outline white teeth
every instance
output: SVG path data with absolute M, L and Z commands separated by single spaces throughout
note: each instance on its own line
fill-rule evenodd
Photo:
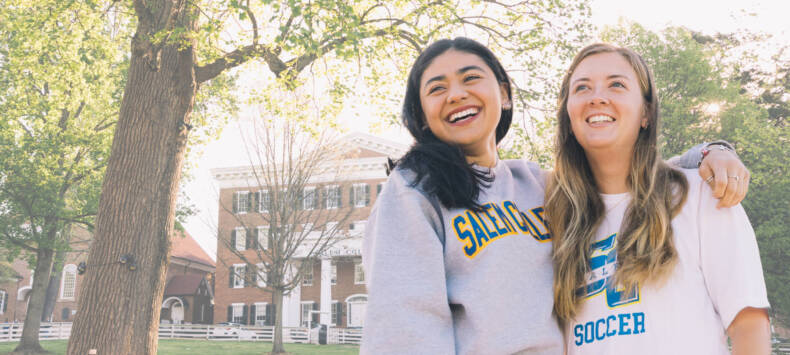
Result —
M 460 119 L 460 118 L 476 114 L 480 111 L 476 108 L 471 108 L 466 110 L 452 114 L 449 118 L 449 121 L 452 123 Z
M 613 122 L 614 120 L 613 118 L 605 115 L 598 115 L 588 118 L 588 123 L 608 122 Z

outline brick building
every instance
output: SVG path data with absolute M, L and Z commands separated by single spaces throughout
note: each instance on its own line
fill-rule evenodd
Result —
M 164 323 L 213 324 L 213 276 L 216 264 L 188 233 L 184 232 L 181 236 L 172 237 L 172 248 L 166 280 L 160 319 Z
M 61 273 L 61 278 L 54 309 L 51 318 L 47 321 L 60 322 L 72 321 L 77 309 L 77 299 L 82 278 L 77 271 L 77 264 L 87 259 L 87 249 L 90 243 L 91 236 L 86 230 L 74 227 L 71 232 L 71 244 L 74 251 L 67 253 Z M 32 288 L 34 275 L 23 255 L 12 262 L 11 266 L 16 274 L 11 281 L 0 282 L 0 322 L 24 322 L 26 314 L 27 306 Z
M 403 145 L 366 134 L 354 133 L 341 139 L 340 145 L 344 150 L 342 165 L 350 171 L 339 181 L 320 176 L 310 179 L 305 190 L 320 192 L 313 195 L 320 199 L 317 203 L 310 197 L 303 200 L 304 208 L 351 209 L 351 217 L 345 226 L 338 226 L 344 238 L 333 246 L 308 268 L 300 284 L 283 298 L 283 325 L 287 327 L 306 326 L 317 323 L 340 327 L 362 327 L 367 300 L 364 274 L 361 263 L 361 247 L 365 223 L 386 177 L 385 165 L 388 157 L 400 157 L 407 149 Z M 274 321 L 271 294 L 253 284 L 260 281 L 245 280 L 238 275 L 244 274 L 246 265 L 236 253 L 255 259 L 255 237 L 246 235 L 247 230 L 254 230 L 255 235 L 268 228 L 264 219 L 260 217 L 262 206 L 246 202 L 264 200 L 261 196 L 268 194 L 266 186 L 256 187 L 253 169 L 248 166 L 213 169 L 212 174 L 219 186 L 218 239 L 214 321 L 220 322 L 228 321 L 251 325 L 271 325 Z M 296 262 L 306 262 L 297 258 Z
M 211 306 L 213 294 L 212 288 L 215 263 L 187 232 L 182 235 L 173 237 L 173 246 L 167 276 L 167 281 L 163 306 L 162 319 L 173 323 L 170 311 L 175 303 L 176 307 L 176 323 L 193 322 L 211 324 L 213 312 Z M 80 228 L 73 228 L 71 240 L 72 250 L 66 255 L 56 298 L 55 308 L 49 321 L 56 322 L 71 322 L 77 311 L 77 302 L 83 277 L 78 274 L 77 267 L 79 263 L 86 260 L 91 238 L 90 233 Z M 0 323 L 11 322 L 24 322 L 34 276 L 26 260 L 19 258 L 11 264 L 16 275 L 9 280 L 0 280 Z M 92 267 L 88 265 L 87 272 L 91 272 Z M 203 309 L 201 318 L 201 304 Z

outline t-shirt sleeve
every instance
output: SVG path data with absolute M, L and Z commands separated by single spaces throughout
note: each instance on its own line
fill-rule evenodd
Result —
M 364 270 L 367 278 L 368 302 L 366 310 L 361 354 L 454 354 L 454 331 L 447 295 L 443 251 L 443 246 L 438 236 L 442 222 L 431 204 L 420 192 L 409 186 L 399 171 L 395 171 L 381 193 L 368 220 L 362 254 Z
M 681 155 L 672 157 L 666 161 L 668 163 L 679 168 L 690 169 L 696 169 L 700 164 L 702 156 L 701 152 L 707 143 L 702 143 L 692 147 Z
M 700 202 L 698 215 L 700 235 L 700 257 L 702 269 L 708 291 L 714 305 L 721 318 L 722 326 L 727 329 L 737 314 L 746 307 L 765 308 L 769 307 L 761 262 L 755 235 L 744 209 L 740 204 L 729 208 L 716 208 L 717 201 L 712 195 L 711 189 L 696 175 L 688 174 L 690 182 L 701 185 L 699 193 Z

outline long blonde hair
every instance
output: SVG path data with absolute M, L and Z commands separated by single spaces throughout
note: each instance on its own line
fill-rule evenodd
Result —
M 585 276 L 590 270 L 590 260 L 596 231 L 604 217 L 605 209 L 584 151 L 572 134 L 567 106 L 571 74 L 587 56 L 602 53 L 617 53 L 623 56 L 636 72 L 644 102 L 644 113 L 648 120 L 647 126 L 639 131 L 630 165 L 627 182 L 632 198 L 617 237 L 617 269 L 613 280 L 629 290 L 644 282 L 658 282 L 670 273 L 677 261 L 677 254 L 673 244 L 671 221 L 679 212 L 687 197 L 688 184 L 684 176 L 664 163 L 657 149 L 658 115 L 658 99 L 652 75 L 643 58 L 631 50 L 606 44 L 594 44 L 584 48 L 574 59 L 563 80 L 558 101 L 555 169 L 546 191 L 546 214 L 553 241 L 554 287 L 554 309 L 561 322 L 566 322 L 573 318 L 584 295 L 578 292 L 585 284 Z

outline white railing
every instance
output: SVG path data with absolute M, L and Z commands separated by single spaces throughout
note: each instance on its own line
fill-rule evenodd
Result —
M 202 325 L 160 324 L 159 329 L 159 339 L 191 339 L 226 340 L 233 340 L 272 341 L 274 336 L 274 326 L 268 326 L 233 327 L 214 325 Z M 309 343 L 311 340 L 309 328 L 289 327 L 283 328 L 283 342 L 290 343 Z
M 39 340 L 45 340 L 68 339 L 71 332 L 72 322 L 64 323 L 42 323 L 39 332 Z M 0 342 L 18 341 L 21 338 L 23 329 L 23 323 L 0 323 Z
M 274 333 L 274 326 L 266 326 L 234 327 L 212 325 L 159 324 L 159 339 L 200 339 L 224 341 L 273 341 Z M 283 332 L 283 343 L 318 343 L 318 332 L 314 329 L 298 327 L 284 327 Z M 328 344 L 360 344 L 362 333 L 361 329 L 328 328 Z M 39 335 L 39 340 L 69 339 L 72 323 L 42 323 Z M 19 341 L 22 335 L 23 323 L 0 323 L 0 342 Z
M 328 335 L 327 344 L 354 344 L 358 345 L 361 343 L 363 332 L 361 328 L 329 328 Z

